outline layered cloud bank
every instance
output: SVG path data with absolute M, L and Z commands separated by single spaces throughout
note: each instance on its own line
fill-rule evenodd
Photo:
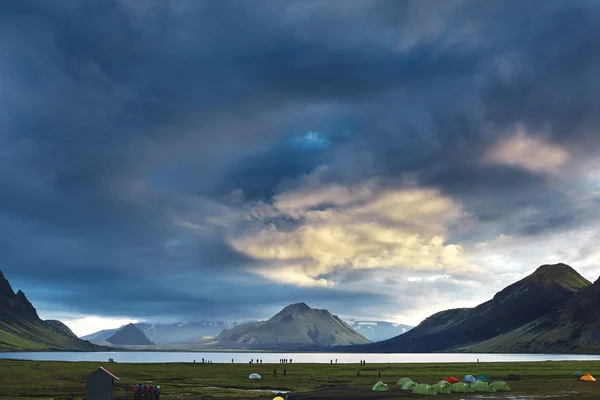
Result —
M 566 261 L 594 281 L 600 273 L 600 164 L 597 158 L 600 122 L 599 5 L 593 2 L 546 1 L 542 2 L 412 1 L 345 1 L 343 7 L 328 1 L 242 3 L 150 0 L 140 4 L 123 0 L 44 3 L 8 2 L 1 4 L 2 30 L 0 145 L 0 267 L 16 286 L 25 290 L 44 318 L 59 316 L 80 325 L 85 317 L 180 321 L 210 318 L 263 318 L 290 302 L 305 301 L 347 317 L 377 317 L 413 323 L 442 308 L 475 304 L 545 262 Z M 140 294 L 139 288 L 152 288 L 152 296 Z

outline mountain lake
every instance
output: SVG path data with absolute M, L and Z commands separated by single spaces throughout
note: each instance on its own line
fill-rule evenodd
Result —
M 600 360 L 600 355 L 522 354 L 480 354 L 458 353 L 421 353 L 417 354 L 403 353 L 370 353 L 366 354 L 352 353 L 278 353 L 256 352 L 131 352 L 0 352 L 0 359 L 10 359 L 40 361 L 88 361 L 107 362 L 112 358 L 114 362 L 133 363 L 173 363 L 190 362 L 202 363 L 202 358 L 213 363 L 232 363 L 248 363 L 252 360 L 260 359 L 265 363 L 278 364 L 280 359 L 286 358 L 295 363 L 330 363 L 331 361 L 339 363 L 357 363 L 363 359 L 368 363 L 435 363 L 446 362 L 450 363 L 471 362 L 522 362 L 578 360 Z

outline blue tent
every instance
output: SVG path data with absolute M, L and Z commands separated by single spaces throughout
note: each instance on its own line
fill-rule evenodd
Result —
M 476 379 L 472 376 L 474 375 L 466 375 L 462 380 L 462 382 L 466 382 L 470 383 L 476 381 Z

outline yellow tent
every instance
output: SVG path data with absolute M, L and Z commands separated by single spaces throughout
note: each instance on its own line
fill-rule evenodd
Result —
M 592 375 L 588 374 L 584 374 L 581 378 L 580 380 L 585 381 L 596 381 L 596 380 Z
M 274 400 L 284 400 L 282 397 L 278 396 L 273 399 Z

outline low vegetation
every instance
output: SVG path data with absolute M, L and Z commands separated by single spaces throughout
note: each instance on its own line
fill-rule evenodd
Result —
M 393 399 L 406 398 L 419 399 L 427 397 L 402 392 L 395 383 L 398 378 L 406 376 L 420 383 L 434 383 L 450 375 L 460 378 L 467 374 L 486 374 L 490 380 L 499 380 L 511 373 L 519 374 L 523 380 L 509 382 L 514 391 L 508 394 L 494 393 L 495 398 L 517 394 L 525 399 L 533 395 L 560 395 L 559 399 L 597 399 L 600 388 L 598 382 L 577 382 L 574 374 L 576 369 L 600 377 L 600 361 L 570 362 L 482 363 L 369 364 L 362 366 L 355 364 L 267 364 L 261 365 L 180 363 L 146 364 L 79 362 L 47 362 L 0 360 L 0 386 L 2 390 L 0 397 L 22 400 L 29 399 L 83 399 L 85 395 L 85 376 L 101 365 L 121 378 L 116 384 L 115 399 L 132 399 L 132 385 L 136 383 L 152 382 L 161 386 L 162 398 L 166 400 L 203 399 L 272 399 L 276 394 L 253 391 L 259 389 L 289 390 L 300 394 L 299 399 L 322 399 L 333 398 L 356 399 Z M 371 392 L 370 387 L 380 379 L 389 384 L 391 392 Z M 483 399 L 480 394 L 454 394 L 442 395 L 448 399 Z M 249 380 L 248 375 L 255 372 L 263 375 L 261 380 Z M 283 367 L 287 369 L 287 376 L 283 376 Z M 277 369 L 277 375 L 273 377 L 273 369 Z M 377 376 L 381 369 L 381 379 Z

